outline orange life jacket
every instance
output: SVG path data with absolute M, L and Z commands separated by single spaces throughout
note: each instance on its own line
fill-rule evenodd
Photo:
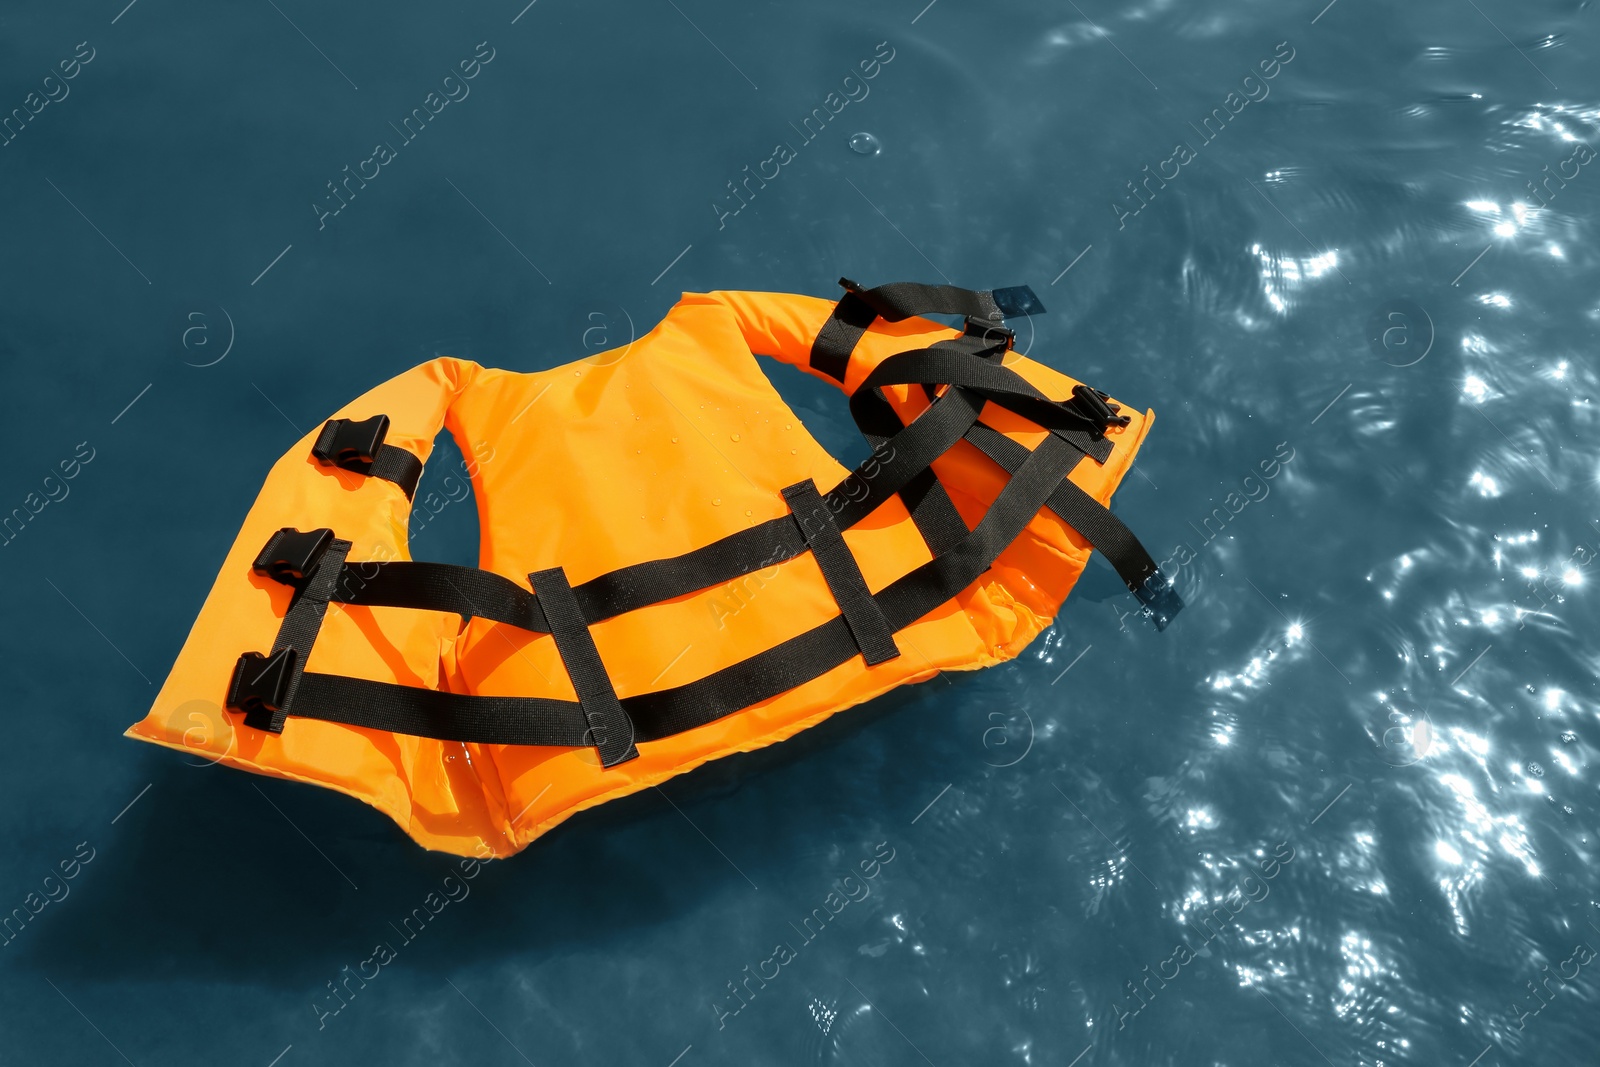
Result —
M 575 812 L 650 786 L 714 758 L 769 745 L 901 684 L 1010 659 L 1049 623 L 1098 546 L 1162 628 L 1182 605 L 1168 581 L 1107 505 L 1154 419 L 1015 352 L 1002 315 L 1042 310 L 1027 288 L 981 292 L 908 283 L 865 289 L 848 282 L 842 300 L 739 291 L 686 295 L 653 330 L 623 351 L 527 375 L 439 357 L 359 397 L 275 463 L 150 713 L 127 734 L 250 771 L 335 788 L 381 809 L 426 848 L 508 856 Z M 412 494 L 441 425 L 452 432 L 469 465 L 481 532 L 479 569 L 409 560 L 407 534 Z M 765 376 L 752 353 L 768 354 L 841 386 L 873 455 L 847 471 L 814 440 Z M 964 331 L 915 316 L 966 315 Z

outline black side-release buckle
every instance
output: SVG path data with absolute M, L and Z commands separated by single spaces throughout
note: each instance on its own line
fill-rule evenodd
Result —
M 245 713 L 245 725 L 277 734 L 282 732 L 286 715 L 285 707 L 289 686 L 294 674 L 296 652 L 291 648 L 284 648 L 268 656 L 255 652 L 246 652 L 239 657 L 230 681 L 226 702 L 227 709 Z
M 1071 404 L 1083 414 L 1104 428 L 1114 425 L 1119 427 L 1128 425 L 1131 421 L 1130 417 L 1120 415 L 1120 406 L 1108 402 L 1109 395 L 1084 384 L 1078 384 L 1073 387 Z
M 387 415 L 380 414 L 359 422 L 346 419 L 328 420 L 312 448 L 312 455 L 321 463 L 363 473 L 367 471 L 384 443 L 390 421 Z
M 1009 351 L 1015 348 L 1015 331 L 1000 323 L 988 321 L 972 316 L 966 316 L 963 336 L 981 340 L 989 347 L 997 351 L 975 353 L 987 357 L 993 356 L 995 361 L 1003 357 L 1005 351 Z
M 291 528 L 282 528 L 272 536 L 253 562 L 252 568 L 255 572 L 284 584 L 297 585 L 311 573 L 322 554 L 333 540 L 333 530 L 325 528 L 304 532 Z

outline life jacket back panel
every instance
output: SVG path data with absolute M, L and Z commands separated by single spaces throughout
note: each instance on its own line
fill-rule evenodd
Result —
M 1179 603 L 1140 549 L 1134 562 L 1105 506 L 1132 463 L 1154 416 L 1131 411 L 969 325 L 965 332 L 898 312 L 888 286 L 839 301 L 767 293 L 686 294 L 657 327 L 622 350 L 530 375 L 440 357 L 357 398 L 275 463 L 150 714 L 128 734 L 240 768 L 339 789 L 384 811 L 422 845 L 461 854 L 509 855 L 575 812 L 662 781 L 711 759 L 772 744 L 900 684 L 1011 659 L 1049 623 L 1085 566 L 1095 536 L 1163 626 Z M 410 492 L 442 426 L 460 444 L 477 503 L 481 536 L 479 570 L 407 562 Z M 875 452 L 852 473 L 819 445 L 768 380 L 753 353 L 768 354 L 842 387 Z M 281 556 L 324 529 L 301 573 Z M 954 443 L 926 445 L 940 419 Z M 337 450 L 365 427 L 382 438 Z

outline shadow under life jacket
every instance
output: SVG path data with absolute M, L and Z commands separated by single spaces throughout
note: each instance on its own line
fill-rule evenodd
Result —
M 712 759 L 769 745 L 902 684 L 1014 658 L 1052 619 L 1096 547 L 1105 554 L 1159 629 L 1182 607 L 1169 581 L 1107 505 L 1154 420 L 1015 351 L 1002 317 L 1043 311 L 1030 289 L 980 291 L 905 283 L 865 290 L 849 281 L 839 303 L 798 295 L 739 292 L 687 293 L 657 327 L 622 351 L 531 374 L 438 357 L 359 397 L 274 464 L 150 713 L 127 734 L 242 769 L 341 790 L 385 812 L 422 846 L 463 855 L 511 855 L 575 812 L 656 784 Z M 468 461 L 481 529 L 480 569 L 409 560 L 407 536 L 412 494 L 441 425 L 450 430 Z M 767 379 L 752 353 L 767 354 L 840 386 L 873 454 L 847 471 L 814 440 Z M 914 316 L 965 315 L 965 331 Z

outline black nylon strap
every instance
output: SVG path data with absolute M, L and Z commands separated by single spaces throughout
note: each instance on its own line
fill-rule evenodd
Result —
M 1121 520 L 1068 478 L 1064 478 L 1047 499 L 1046 506 L 1085 538 L 1093 548 L 1103 554 L 1130 590 L 1142 601 L 1158 630 L 1163 630 L 1184 604 L 1142 544 Z M 966 439 L 1006 471 L 1014 473 L 1027 457 L 1028 449 L 980 422 L 969 429 Z
M 1105 423 L 1084 411 L 1080 401 L 1052 401 L 1009 367 L 975 357 L 957 348 L 936 346 L 889 356 L 873 370 L 849 399 L 852 416 L 864 433 L 881 433 L 898 423 L 898 417 L 881 391 L 882 386 L 900 384 L 946 384 L 953 388 L 966 388 L 1056 434 L 1102 464 L 1111 454 L 1112 444 L 1104 436 Z
M 975 396 L 991 400 L 1037 422 L 1083 453 L 1103 462 L 1111 454 L 1112 443 L 1104 438 L 1101 426 L 1074 408 L 1050 400 L 1010 368 L 979 358 L 966 346 L 954 344 L 900 353 L 882 361 L 849 398 L 851 413 L 867 440 L 876 446 L 888 436 L 901 431 L 899 415 L 881 392 L 883 385 L 940 383 L 950 385 L 947 394 L 963 394 L 968 387 Z M 910 481 L 900 494 L 918 529 L 937 558 L 962 541 L 967 533 L 966 525 L 930 466 Z
M 899 494 L 914 524 L 924 539 L 933 555 L 940 555 L 961 542 L 968 532 L 968 527 L 935 473 L 929 468 L 918 473 Z
M 809 358 L 809 366 L 843 383 L 850 358 L 856 345 L 876 318 L 876 312 L 855 292 L 848 290 L 838 302 L 816 337 Z
M 423 470 L 423 462 L 405 448 L 384 444 L 379 449 L 367 472 L 369 476 L 388 480 L 401 488 L 408 500 L 412 499 Z
M 338 675 L 306 672 L 301 679 L 298 716 L 389 732 L 463 743 L 587 747 L 593 744 L 594 736 L 579 702 L 543 698 L 470 695 Z
M 900 653 L 886 622 L 834 518 L 811 479 L 786 487 L 782 492 L 835 600 L 866 663 L 870 666 L 898 657 Z
M 907 426 L 892 437 L 879 443 L 871 456 L 827 495 L 830 507 L 836 512 L 840 529 L 848 529 L 877 509 L 883 502 L 923 476 L 933 461 L 947 452 L 976 421 L 983 405 L 982 399 L 952 391 L 936 400 Z M 966 533 L 962 524 L 961 537 Z
M 573 588 L 584 617 L 592 623 L 732 580 L 787 560 L 803 552 L 806 546 L 791 520 L 786 516 L 764 522 L 679 556 L 632 565 L 596 577 Z
M 756 655 L 682 687 L 629 697 L 623 701 L 643 741 L 668 736 L 700 726 L 817 678 L 859 654 L 853 638 L 842 616 Z M 920 566 L 874 596 L 892 631 L 897 632 L 928 614 L 979 578 L 1035 515 L 1054 486 L 1081 457 L 1055 438 L 1047 438 L 1003 489 L 979 525 L 953 551 Z
M 929 465 L 914 474 L 899 491 L 902 502 L 933 555 L 938 556 L 961 542 L 968 532 L 968 528 L 932 469 Z M 881 393 L 880 384 L 873 379 L 879 375 L 880 364 L 852 396 L 850 402 L 851 413 L 866 440 L 877 450 L 906 429 L 898 414 Z M 971 406 L 970 398 L 963 398 L 963 405 Z M 900 358 L 892 355 L 885 363 Z
M 898 493 L 913 522 L 934 556 L 949 550 L 966 536 L 968 528 L 932 469 L 930 465 L 922 467 L 909 477 Z M 886 429 L 893 424 L 894 430 L 889 433 L 878 433 L 862 429 L 863 435 L 876 452 L 886 447 L 887 443 L 904 431 L 898 415 L 883 401 L 889 415 L 879 423 Z M 913 418 L 913 426 L 922 419 Z
M 929 348 L 951 348 L 993 363 L 1000 363 L 1014 343 L 1014 333 L 1006 327 L 988 324 L 975 319 L 967 319 L 962 335 L 932 343 Z M 925 390 L 931 392 L 933 383 L 924 383 Z
M 1029 455 L 998 494 L 976 528 L 959 545 L 892 584 L 879 594 L 879 602 L 893 630 L 899 631 L 962 591 L 981 576 L 1018 536 L 1039 511 L 1052 490 L 1080 459 L 1079 454 L 1057 438 L 1047 437 Z
M 813 343 L 808 365 L 842 383 L 845 379 L 848 362 L 857 343 L 878 316 L 892 323 L 920 314 L 954 314 L 1002 328 L 1005 316 L 1042 314 L 1045 309 L 1029 286 L 1019 286 L 991 291 L 973 291 L 949 285 L 928 285 L 917 283 L 891 283 L 868 290 L 843 277 L 839 283 L 847 289 Z
M 274 713 L 263 709 L 246 714 L 246 725 L 276 733 L 282 730 L 285 716 L 291 713 L 303 675 L 305 665 L 319 632 L 332 594 L 352 545 L 350 541 L 332 538 L 319 556 L 313 570 L 296 590 L 283 619 L 267 662 L 287 652 L 290 672 L 280 709 Z
M 788 515 L 758 525 L 677 557 L 634 564 L 595 578 L 572 589 L 584 617 L 589 624 L 719 584 L 794 557 L 805 550 L 805 542 Z M 348 564 L 332 599 L 342 603 L 449 612 L 511 625 L 533 633 L 551 633 L 550 624 L 537 596 L 501 575 L 473 568 L 422 561 L 363 561 Z
M 961 315 L 997 322 L 1004 318 L 989 292 L 968 290 L 950 285 L 931 285 L 920 283 L 903 282 L 885 284 L 861 292 L 860 296 L 884 321 L 897 322 L 916 315 L 931 314 Z
M 1132 591 L 1159 568 L 1134 535 L 1117 517 L 1069 479 L 1064 479 L 1047 500 L 1046 505 L 1090 542 L 1091 546 L 1104 554 Z M 1014 471 L 1028 455 L 1027 448 L 991 428 L 979 425 L 968 432 L 967 439 L 992 460 L 1008 472 Z
M 447 612 L 509 624 L 534 633 L 548 633 L 551 629 L 537 597 L 511 580 L 493 572 L 442 563 L 403 561 L 347 562 L 331 599 L 338 602 L 371 606 L 398 607 Z
M 948 347 L 967 353 L 988 362 L 999 363 L 1003 360 L 1005 347 L 984 344 L 980 339 L 968 333 L 958 337 L 933 343 L 932 348 Z M 941 396 L 939 383 L 921 383 L 921 390 L 930 404 Z M 966 392 L 959 387 L 953 386 L 945 391 L 951 393 Z
M 581 610 L 561 567 L 532 572 L 529 577 L 550 624 L 551 633 L 570 678 L 589 728 L 590 740 L 599 754 L 602 766 L 610 767 L 637 757 L 633 724 L 620 703 L 599 655 Z
M 1031 314 L 1045 310 L 1026 286 L 1001 291 L 1007 307 L 1003 310 L 992 293 L 913 283 L 896 283 L 867 290 L 846 278 L 839 279 L 847 291 L 817 335 L 810 358 L 811 366 L 843 383 L 853 349 L 878 315 L 895 322 L 922 313 L 962 314 L 968 317 L 969 332 L 975 322 L 1001 327 L 1005 310 Z M 914 524 L 935 556 L 958 544 L 969 531 L 931 467 L 914 474 L 898 492 Z M 862 421 L 852 397 L 852 412 L 865 437 L 876 451 L 904 425 L 875 387 L 869 400 L 876 400 L 871 427 Z

